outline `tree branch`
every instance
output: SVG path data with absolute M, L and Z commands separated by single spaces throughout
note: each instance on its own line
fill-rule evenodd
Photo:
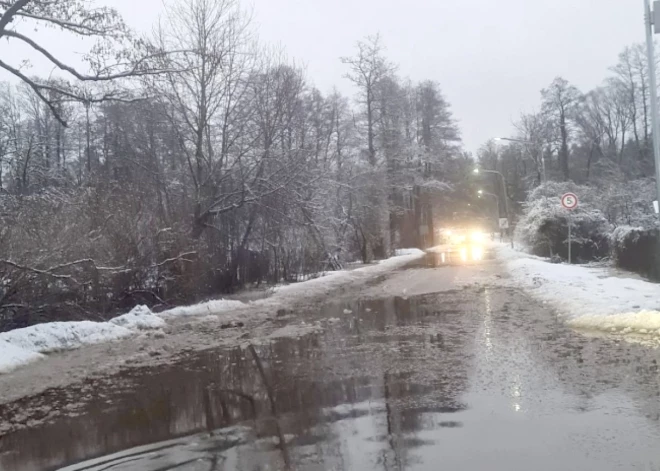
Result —
M 197 255 L 197 251 L 190 251 L 192 252 L 187 252 L 179 255 L 176 257 L 170 258 L 163 261 L 157 264 L 151 266 L 151 268 L 157 268 L 169 263 L 179 260 L 181 260 L 187 262 L 192 263 L 192 260 L 185 259 L 184 257 L 191 255 Z
M 68 123 L 62 118 L 59 112 L 55 106 L 42 94 L 41 89 L 46 89 L 49 87 L 40 86 L 16 69 L 7 64 L 0 59 L 0 67 L 6 70 L 19 78 L 27 84 L 43 102 L 47 105 L 54 116 L 63 126 L 67 127 Z
M 43 55 L 60 69 L 68 72 L 80 80 L 89 80 L 90 78 L 81 74 L 72 67 L 65 64 L 52 55 L 50 52 L 31 39 L 13 30 L 6 30 L 3 34 L 4 36 L 16 38 L 24 42 Z
M 113 30 L 111 29 L 104 30 L 102 29 L 96 29 L 82 24 L 78 24 L 46 16 L 37 15 L 26 12 L 17 12 L 15 16 L 19 16 L 32 19 L 37 21 L 41 21 L 51 23 L 74 33 L 84 36 L 97 36 L 107 34 Z
M 6 30 L 2 35 L 15 38 L 24 42 L 43 55 L 60 69 L 69 73 L 81 81 L 110 81 L 122 78 L 135 77 L 149 75 L 158 75 L 169 72 L 171 73 L 176 71 L 170 70 L 151 69 L 143 70 L 139 70 L 139 67 L 147 61 L 151 59 L 175 52 L 175 51 L 167 53 L 159 52 L 144 56 L 133 65 L 131 69 L 119 73 L 103 75 L 86 75 L 81 73 L 74 68 L 64 63 L 58 59 L 46 49 L 30 38 L 13 30 Z
M 0 260 L 0 263 L 2 263 L 17 269 L 30 272 L 41 275 L 49 276 L 57 279 L 73 281 L 78 283 L 72 276 L 68 275 L 60 275 L 52 273 L 47 270 L 43 270 L 21 265 L 15 262 L 7 260 Z
M 0 19 L 0 37 L 5 30 L 6 26 L 12 21 L 14 16 L 26 5 L 32 0 L 18 0 L 12 5 L 7 9 Z

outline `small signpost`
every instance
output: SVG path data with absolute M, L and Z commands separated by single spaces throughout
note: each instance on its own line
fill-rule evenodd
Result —
M 561 198 L 561 203 L 564 208 L 571 210 L 577 208 L 578 204 L 578 197 L 573 193 L 569 193 L 564 194 Z M 570 265 L 572 263 L 571 244 L 571 218 L 570 216 L 567 218 L 568 222 L 568 261 Z

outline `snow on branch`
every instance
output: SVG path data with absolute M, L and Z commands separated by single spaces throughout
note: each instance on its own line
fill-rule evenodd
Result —
M 14 1 L 0 1 L 0 37 L 12 41 L 19 41 L 47 59 L 55 67 L 80 83 L 93 82 L 115 83 L 119 80 L 164 73 L 162 59 L 167 54 L 143 40 L 135 38 L 117 11 L 111 8 L 92 8 L 86 0 L 64 0 L 54 1 L 18 0 Z M 68 83 L 64 76 L 43 81 L 31 78 L 18 67 L 0 60 L 0 68 L 4 69 L 28 85 L 42 102 L 46 103 L 54 117 L 64 126 L 68 124 L 56 105 L 64 99 L 76 100 L 87 104 L 113 100 L 129 100 L 135 98 L 118 89 L 101 91 L 98 96 L 93 96 L 89 90 L 80 90 L 76 83 Z M 79 37 L 92 37 L 99 41 L 84 57 L 90 68 L 90 73 L 84 72 L 58 58 L 48 45 L 41 45 L 29 35 L 33 31 L 38 31 L 39 27 L 56 28 Z M 21 30 L 27 23 L 29 32 Z M 15 19 L 28 20 L 22 22 Z
M 450 192 L 454 191 L 454 187 L 452 184 L 442 181 L 440 181 L 433 179 L 424 182 L 421 186 L 426 189 L 430 189 L 445 192 Z

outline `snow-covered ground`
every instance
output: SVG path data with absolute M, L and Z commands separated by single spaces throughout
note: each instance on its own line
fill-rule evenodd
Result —
M 280 302 L 291 296 L 303 295 L 314 296 L 330 291 L 343 284 L 363 279 L 366 277 L 376 276 L 407 264 L 425 255 L 424 251 L 416 249 L 398 249 L 395 256 L 378 262 L 378 263 L 351 270 L 331 272 L 325 276 L 307 281 L 303 283 L 297 283 L 286 285 L 281 285 L 275 288 L 275 296 L 260 301 L 264 303 L 275 302 Z
M 395 251 L 395 255 L 397 256 L 418 255 L 422 255 L 425 253 L 421 250 L 416 248 L 410 248 L 406 249 L 396 249 Z
M 660 335 L 660 284 L 646 281 L 631 273 L 607 267 L 597 267 L 549 263 L 543 259 L 512 250 L 507 245 L 497 244 L 496 249 L 499 258 L 505 261 L 506 266 L 515 283 L 524 288 L 534 296 L 555 308 L 572 326 L 583 329 L 624 333 L 635 333 Z
M 188 306 L 181 306 L 168 310 L 159 313 L 158 316 L 163 319 L 170 319 L 180 317 L 185 317 L 211 315 L 230 311 L 234 309 L 245 307 L 246 303 L 236 300 L 217 299 Z
M 45 353 L 74 349 L 86 345 L 125 338 L 145 329 L 157 329 L 165 326 L 165 321 L 152 313 L 146 306 L 137 306 L 126 314 L 117 317 L 107 322 L 80 321 L 76 322 L 56 322 L 40 324 L 7 332 L 0 333 L 0 375 L 24 364 L 43 358 Z
M 192 316 L 217 318 L 218 313 L 228 315 L 234 311 L 253 305 L 278 305 L 296 298 L 323 295 L 344 284 L 348 284 L 381 274 L 411 262 L 425 255 L 423 251 L 416 249 L 397 250 L 397 256 L 380 262 L 353 270 L 330 272 L 324 276 L 303 282 L 279 286 L 273 289 L 273 295 L 267 298 L 247 303 L 235 300 L 218 299 L 194 305 L 178 307 L 156 314 L 145 306 L 137 306 L 128 313 L 114 318 L 106 322 L 81 321 L 77 322 L 56 322 L 40 324 L 0 334 L 0 375 L 25 364 L 44 358 L 44 354 L 77 348 L 86 345 L 120 339 L 141 333 L 141 331 L 163 329 L 172 319 Z

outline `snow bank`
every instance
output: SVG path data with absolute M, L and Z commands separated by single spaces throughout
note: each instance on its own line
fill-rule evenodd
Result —
M 219 299 L 190 306 L 178 307 L 154 315 L 147 306 L 137 306 L 128 313 L 114 318 L 106 322 L 81 321 L 77 322 L 56 322 L 40 324 L 0 334 L 0 373 L 5 373 L 27 363 L 44 358 L 45 353 L 74 349 L 79 347 L 128 337 L 142 330 L 164 328 L 167 324 L 166 319 L 189 316 L 207 316 L 246 307 L 248 304 L 235 300 Z M 332 272 L 323 277 L 276 288 L 274 296 L 253 303 L 262 304 L 282 302 L 291 296 L 321 294 L 342 284 L 380 274 L 408 263 L 424 255 L 423 251 L 416 249 L 404 249 L 400 255 L 375 264 L 353 270 Z
M 355 270 L 341 270 L 329 272 L 324 276 L 297 283 L 285 284 L 278 285 L 273 288 L 274 293 L 281 295 L 287 294 L 287 295 L 307 293 L 312 294 L 315 287 L 321 288 L 322 287 L 332 286 L 332 284 L 345 279 L 351 272 L 361 270 L 360 268 Z M 270 297 L 261 301 L 261 303 L 270 301 Z
M 42 353 L 47 353 L 77 348 L 84 345 L 119 339 L 132 335 L 132 331 L 127 328 L 107 322 L 79 321 L 81 322 L 55 322 L 36 325 L 3 333 L 0 333 L 0 373 L 7 372 L 26 363 L 44 358 Z
M 540 300 L 549 304 L 567 318 L 570 325 L 591 330 L 637 332 L 641 330 L 656 331 L 660 329 L 660 284 L 652 283 L 625 272 L 607 267 L 579 266 L 563 264 L 552 264 L 542 259 L 517 252 L 503 245 L 497 245 L 498 258 L 505 261 L 506 266 L 516 284 L 524 288 Z
M 44 355 L 19 347 L 15 346 L 8 342 L 0 340 L 0 374 L 8 372 L 19 366 L 44 358 Z
M 304 282 L 274 287 L 275 295 L 270 298 L 254 302 L 257 304 L 267 304 L 282 300 L 292 296 L 313 296 L 326 293 L 345 283 L 356 282 L 365 278 L 382 274 L 405 265 L 422 257 L 426 253 L 418 249 L 401 249 L 408 252 L 408 253 L 391 257 L 374 264 L 351 270 L 343 270 L 332 272 L 323 277 L 314 279 Z
M 121 326 L 133 330 L 140 330 L 157 329 L 165 327 L 166 323 L 161 317 L 152 313 L 148 307 L 143 305 L 138 305 L 132 309 L 129 313 L 113 318 L 109 322 L 115 325 Z
M 158 314 L 161 317 L 165 319 L 177 317 L 202 316 L 206 316 L 220 313 L 247 306 L 246 304 L 240 301 L 234 300 L 218 299 L 220 300 L 213 300 L 189 306 L 183 306 L 164 311 Z
M 82 321 L 76 322 L 55 322 L 40 324 L 7 332 L 0 333 L 0 373 L 7 372 L 26 363 L 43 358 L 46 353 L 75 349 L 82 346 L 116 340 L 130 336 L 140 330 L 151 329 L 157 329 L 165 326 L 165 321 L 151 312 L 146 306 L 137 306 L 128 313 L 105 322 Z
M 109 340 L 113 340 L 129 336 L 132 332 L 130 329 L 107 322 L 81 321 L 77 322 L 56 322 L 40 324 L 0 334 L 0 340 L 4 340 L 11 345 L 35 352 L 46 353 L 76 348 L 85 345 L 97 343 Z
M 417 255 L 421 256 L 425 254 L 425 252 L 419 249 L 415 248 L 406 248 L 404 249 L 397 249 L 395 250 L 395 254 L 396 256 Z
M 408 249 L 396 249 L 396 255 L 387 259 L 379 261 L 379 265 L 382 267 L 395 268 L 403 266 L 424 256 L 427 252 L 414 248 Z M 359 271 L 368 272 L 371 267 L 367 266 L 357 270 Z
M 588 330 L 593 330 L 609 332 L 634 333 L 647 334 L 660 334 L 660 312 L 653 310 L 643 310 L 638 312 L 631 312 L 606 316 L 597 316 L 595 315 L 583 316 L 573 319 L 568 322 L 571 326 Z

